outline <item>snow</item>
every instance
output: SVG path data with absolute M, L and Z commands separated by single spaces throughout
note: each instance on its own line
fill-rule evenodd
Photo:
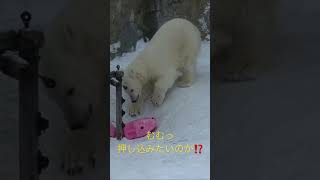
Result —
M 206 23 L 210 23 L 205 21 L 210 21 L 208 17 L 209 17 L 209 14 L 207 13 L 210 13 L 210 1 L 208 1 L 205 6 L 204 9 L 203 13 L 201 13 L 201 15 L 199 19 L 198 20 L 198 21 L 200 25 L 200 30 L 205 33 L 208 34 L 210 34 L 209 25 Z
M 177 143 L 186 144 L 203 144 L 202 154 L 195 155 L 194 153 L 186 154 L 176 154 L 160 155 L 155 154 L 151 156 L 145 155 L 138 155 L 136 156 L 116 153 L 116 146 L 119 142 L 111 139 L 111 171 L 113 179 L 142 179 L 138 174 L 145 174 L 144 178 L 149 179 L 156 177 L 164 179 L 174 178 L 185 179 L 200 179 L 200 177 L 208 179 L 209 175 L 209 98 L 209 42 L 204 42 L 201 54 L 199 68 L 199 79 L 196 85 L 187 89 L 175 89 L 169 95 L 168 101 L 160 108 L 153 111 L 152 107 L 147 105 L 145 113 L 151 114 L 159 118 L 160 122 L 159 130 L 169 133 L 174 133 L 175 140 L 169 144 Z M 1 164 L 0 175 L 1 179 L 19 179 L 18 134 L 18 82 L 0 73 L 0 121 L 0 138 L 1 142 L 0 147 L 0 160 Z M 55 104 L 46 97 L 40 90 L 40 102 L 39 106 L 43 116 L 49 120 L 49 128 L 40 138 L 40 148 L 44 155 L 48 156 L 50 160 L 49 168 L 42 172 L 40 179 L 51 180 L 58 180 L 75 179 L 80 180 L 95 179 L 99 179 L 99 170 L 91 170 L 80 176 L 69 177 L 60 170 L 60 152 L 63 146 L 65 122 L 62 113 Z M 45 28 L 56 14 L 64 5 L 66 1 L 60 0 L 51 1 L 45 0 L 31 0 L 27 2 L 18 0 L 3 0 L 0 4 L 1 15 L 0 20 L 1 24 L 0 31 L 22 27 L 22 25 L 19 15 L 25 9 L 30 10 L 33 16 L 32 26 L 38 29 Z M 138 53 L 134 52 L 130 54 L 123 54 L 123 57 L 115 59 L 112 63 L 116 63 L 121 62 L 121 69 L 128 63 L 125 58 L 130 59 Z M 140 143 L 146 143 L 146 139 L 128 141 L 124 139 L 121 143 L 129 143 L 132 145 Z M 137 48 L 139 52 L 146 45 L 140 41 Z M 187 117 L 181 117 L 187 112 L 189 113 Z M 129 117 L 124 117 L 126 122 L 130 120 Z M 152 165 L 152 168 L 147 169 L 148 164 Z M 185 106 L 188 102 L 193 105 Z M 119 47 L 120 44 L 116 44 L 115 48 Z M 200 94 L 206 94 L 203 98 Z M 199 93 L 191 93 L 197 91 Z M 166 111 L 171 113 L 166 114 Z
M 110 45 L 110 53 L 116 53 L 118 48 L 120 48 L 120 41 L 119 41 L 115 43 Z
M 194 85 L 188 88 L 181 88 L 175 87 L 168 93 L 163 105 L 159 107 L 154 107 L 150 101 L 145 103 L 143 114 L 135 118 L 131 118 L 127 112 L 123 119 L 125 123 L 140 117 L 155 116 L 158 120 L 158 127 L 157 131 L 165 135 L 174 134 L 174 139 L 170 140 L 166 139 L 150 140 L 146 137 L 138 139 L 132 140 L 123 139 L 119 141 L 114 138 L 110 139 L 110 171 L 112 180 L 128 179 L 132 180 L 155 179 L 210 179 L 210 81 L 210 41 L 203 41 L 201 47 L 201 51 L 198 58 L 197 74 L 197 78 Z M 110 63 L 110 70 L 115 70 L 117 65 L 120 65 L 120 69 L 124 69 L 134 58 L 137 54 L 143 50 L 146 45 L 141 39 L 137 44 L 137 48 L 136 52 L 123 54 L 123 57 L 117 57 Z M 118 146 L 122 145 L 129 146 L 136 148 L 141 145 L 145 147 L 149 145 L 154 146 L 160 145 L 164 147 L 163 153 L 159 152 L 137 153 L 137 149 L 133 152 L 118 152 Z M 111 122 L 115 125 L 115 88 L 110 85 L 110 106 Z M 175 147 L 179 145 L 185 146 L 190 145 L 193 149 L 189 152 L 166 152 L 165 146 L 170 147 L 171 146 Z M 194 144 L 203 144 L 201 155 L 194 153 Z M 128 100 L 123 104 L 123 109 L 127 111 L 130 102 Z M 123 92 L 124 99 L 129 99 L 127 95 Z

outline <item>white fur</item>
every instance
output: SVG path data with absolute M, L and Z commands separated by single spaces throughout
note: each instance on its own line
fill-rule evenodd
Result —
M 134 116 L 141 113 L 143 103 L 149 93 L 153 90 L 151 100 L 156 105 L 161 105 L 165 97 L 167 90 L 171 88 L 176 81 L 179 87 L 186 87 L 191 86 L 195 78 L 197 57 L 199 52 L 201 40 L 200 33 L 196 26 L 195 26 L 190 22 L 184 19 L 176 18 L 164 23 L 153 37 L 144 50 L 129 65 L 125 71 L 123 81 L 124 86 L 127 87 L 126 91 L 130 96 L 132 101 L 137 100 L 136 102 L 133 102 L 130 108 L 130 115 Z
M 82 129 L 70 131 L 66 144 L 63 160 L 64 167 L 67 172 L 75 173 L 79 167 L 84 168 L 83 164 L 90 164 L 90 158 L 96 154 L 99 158 L 96 160 L 98 165 L 105 166 L 105 147 L 101 147 L 108 135 L 105 133 L 107 120 L 106 114 L 107 106 L 106 102 L 107 74 L 106 38 L 107 34 L 106 28 L 107 26 L 107 15 L 106 11 L 107 5 L 105 0 L 94 0 L 90 1 L 84 0 L 73 0 L 53 21 L 50 27 L 46 30 L 45 37 L 45 45 L 41 52 L 40 73 L 56 81 L 56 87 L 52 89 L 46 89 L 49 95 L 61 108 L 70 127 L 81 124 L 86 125 L 87 129 Z M 66 96 L 69 89 L 75 88 L 73 96 Z

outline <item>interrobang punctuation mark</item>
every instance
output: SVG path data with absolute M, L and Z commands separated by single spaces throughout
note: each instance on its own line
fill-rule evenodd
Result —
M 199 154 L 201 154 L 202 149 L 203 145 L 201 144 L 197 144 L 193 145 L 195 146 L 195 152 L 197 155 L 198 151 L 198 145 L 199 147 Z

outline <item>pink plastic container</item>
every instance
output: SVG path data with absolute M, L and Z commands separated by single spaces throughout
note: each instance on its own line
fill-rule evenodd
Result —
M 146 136 L 148 132 L 151 132 L 155 130 L 157 125 L 156 121 L 158 121 L 153 117 L 147 117 L 145 118 L 139 119 L 131 121 L 125 124 L 125 127 L 123 128 L 124 136 L 125 137 L 130 140 Z M 111 124 L 110 125 L 110 137 L 115 137 L 116 128 Z
M 156 119 L 153 117 L 146 117 L 148 118 L 139 119 L 131 121 L 126 124 L 123 130 L 124 132 L 124 136 L 128 139 L 133 139 L 142 137 L 146 136 L 149 131 L 151 132 L 155 130 L 157 125 L 156 123 Z

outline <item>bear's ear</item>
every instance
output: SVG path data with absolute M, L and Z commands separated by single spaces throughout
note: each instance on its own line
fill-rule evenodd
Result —
M 134 71 L 131 69 L 130 70 L 126 72 L 129 74 L 126 74 L 130 77 L 134 77 L 135 75 Z
M 142 74 L 138 72 L 136 72 L 135 75 L 136 78 L 142 82 L 144 81 L 144 78 Z

